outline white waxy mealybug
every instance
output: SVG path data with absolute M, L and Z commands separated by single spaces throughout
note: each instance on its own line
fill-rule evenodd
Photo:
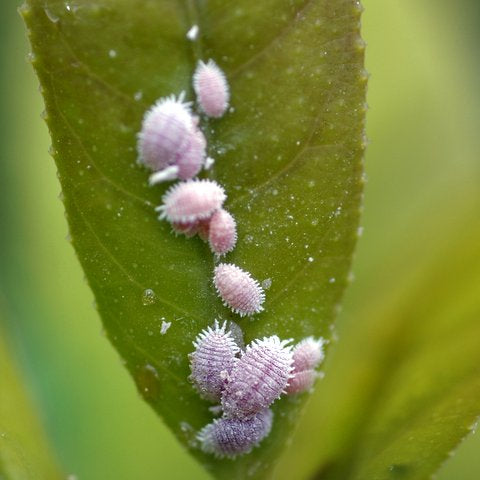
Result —
M 293 354 L 293 378 L 291 379 L 287 388 L 287 394 L 293 394 L 300 393 L 311 389 L 316 379 L 319 375 L 314 369 L 323 361 L 324 357 L 323 348 L 325 341 L 322 337 L 317 340 L 312 337 L 307 337 L 301 341 L 294 347 Z
M 198 226 L 198 222 L 196 221 L 192 221 L 194 222 L 172 222 L 171 227 L 172 225 L 172 230 L 177 234 L 182 234 L 186 236 L 188 238 L 195 236 L 197 233 Z
M 200 106 L 207 116 L 218 118 L 222 116 L 228 108 L 229 96 L 229 87 L 224 73 L 211 58 L 207 63 L 199 61 L 193 77 L 193 86 Z
M 203 241 L 208 241 L 208 237 L 210 218 L 205 219 L 187 222 L 172 222 L 172 229 L 175 234 L 182 234 L 189 238 L 193 237 L 197 234 Z
M 159 171 L 152 174 L 149 178 L 149 184 L 152 185 L 165 181 L 179 179 L 184 180 L 188 180 L 196 176 L 201 170 L 206 158 L 206 140 L 202 132 L 196 127 L 191 133 L 188 141 L 175 155 L 169 166 Z
M 285 391 L 290 395 L 303 392 L 308 391 L 312 388 L 314 383 L 316 379 L 319 375 L 315 370 L 311 369 L 293 373 L 293 378 L 289 379 L 289 384 Z
M 292 375 L 293 363 L 291 348 L 288 344 L 290 340 L 282 341 L 276 336 L 271 336 L 251 343 L 234 366 L 222 395 L 222 405 L 225 415 L 229 417 L 244 418 L 259 412 L 273 403 L 285 390 Z
M 257 313 L 263 310 L 262 304 L 263 304 L 265 297 L 264 291 L 256 280 L 252 278 L 250 274 L 235 265 L 222 263 L 217 266 L 214 271 L 214 284 L 217 291 L 226 306 L 230 307 L 233 311 L 241 316 L 250 315 Z
M 203 241 L 207 242 L 208 240 L 210 224 L 210 218 L 206 218 L 206 219 L 199 220 L 197 223 L 197 233 L 198 235 Z
M 307 337 L 299 342 L 294 348 L 293 352 L 294 366 L 294 371 L 296 372 L 315 368 L 324 360 L 324 353 L 323 349 L 325 341 L 322 337 L 317 340 L 312 337 Z
M 218 209 L 213 215 L 210 220 L 209 229 L 209 236 L 208 238 L 211 250 L 217 255 L 223 255 L 233 250 L 237 241 L 236 223 L 232 215 L 224 209 Z
M 176 154 L 190 142 L 191 135 L 195 128 L 194 120 L 190 110 L 190 103 L 183 102 L 184 96 L 184 91 L 177 99 L 173 96 L 159 99 L 156 104 L 147 111 L 144 116 L 140 133 L 138 135 L 138 150 L 139 156 L 138 161 L 152 170 L 157 171 L 167 168 L 174 160 Z
M 176 165 L 179 167 L 178 178 L 183 180 L 187 180 L 192 178 L 198 174 L 204 163 L 206 156 L 206 149 L 207 143 L 204 134 L 197 127 L 193 134 L 189 145 L 185 150 L 180 152 L 176 161 Z
M 270 409 L 265 409 L 250 417 L 245 419 L 231 418 L 223 417 L 214 421 L 203 428 L 196 437 L 200 441 L 202 450 L 206 453 L 214 454 L 218 458 L 226 457 L 233 458 L 248 453 L 264 439 L 270 432 L 272 424 L 273 414 Z
M 220 327 L 216 320 L 213 327 L 209 327 L 201 332 L 193 343 L 195 347 L 195 351 L 189 355 L 191 372 L 190 378 L 202 398 L 214 402 L 220 401 L 222 391 L 229 376 L 237 360 L 236 355 L 239 351 L 239 347 L 235 343 L 230 331 L 226 331 L 226 322 Z
M 160 212 L 160 219 L 166 218 L 169 222 L 178 222 L 185 223 L 208 218 L 217 210 L 221 207 L 226 198 L 224 190 L 219 184 L 214 181 L 208 180 L 191 180 L 173 185 L 165 194 L 162 199 L 164 204 L 155 209 Z

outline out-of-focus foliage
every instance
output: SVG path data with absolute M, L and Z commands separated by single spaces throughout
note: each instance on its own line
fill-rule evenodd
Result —
M 23 380 L 12 359 L 12 355 L 5 342 L 3 329 L 0 329 L 0 418 L 0 478 L 7 480 L 38 480 L 43 479 L 60 480 L 63 476 L 57 466 L 54 457 L 48 447 L 48 443 L 37 418 L 37 413 L 30 402 L 22 384 Z
M 23 27 L 13 8 L 1 17 L 10 28 L 9 41 L 2 41 L 2 113 L 6 119 L 2 133 L 2 218 L 1 281 L 8 298 L 9 325 L 45 418 L 48 431 L 67 471 L 87 479 L 173 478 L 181 480 L 207 478 L 200 468 L 181 450 L 155 415 L 141 402 L 108 342 L 102 337 L 96 312 L 91 307 L 92 298 L 69 244 L 63 240 L 67 231 L 61 203 L 54 196 L 59 189 L 51 159 L 46 152 L 49 144 L 45 126 L 36 115 L 42 108 L 30 67 L 22 60 L 27 50 L 23 37 Z M 476 2 L 418 1 L 392 2 L 364 0 L 363 33 L 367 43 L 367 67 L 370 72 L 368 130 L 371 143 L 368 149 L 366 168 L 368 175 L 364 220 L 365 233 L 359 245 L 354 268 L 356 280 L 350 288 L 337 333 L 344 340 L 351 325 L 377 310 L 381 297 L 407 300 L 412 290 L 404 289 L 408 273 L 430 264 L 451 243 L 452 249 L 470 230 L 467 217 L 478 210 L 478 130 L 480 126 L 478 86 L 479 67 L 477 49 L 480 28 L 475 23 Z M 480 475 L 479 436 L 471 435 L 436 477 L 445 480 L 477 480 Z M 472 204 L 455 222 L 463 198 Z M 392 478 L 400 478 L 401 468 L 393 469 Z M 463 222 L 464 236 L 454 237 Z M 90 395 L 91 391 L 101 391 L 102 395 Z M 333 357 L 327 369 L 337 362 Z

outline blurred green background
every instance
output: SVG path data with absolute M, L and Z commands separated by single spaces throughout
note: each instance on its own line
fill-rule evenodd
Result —
M 53 160 L 47 155 L 50 142 L 45 124 L 41 119 L 42 101 L 32 67 L 26 61 L 28 49 L 23 25 L 16 11 L 18 1 L 2 0 L 0 7 L 1 63 L 0 317 L 25 378 L 26 384 L 65 472 L 80 479 L 202 479 L 208 477 L 184 452 L 139 395 L 115 351 L 104 337 L 91 295 L 69 241 Z M 367 67 L 371 75 L 368 97 L 368 134 L 370 142 L 366 160 L 367 182 L 362 236 L 354 264 L 355 280 L 348 292 L 338 323 L 339 336 L 376 291 L 389 289 L 400 269 L 406 270 L 426 253 L 439 235 L 454 237 L 456 210 L 468 201 L 473 216 L 480 213 L 480 134 L 480 58 L 477 51 L 480 38 L 480 2 L 476 0 L 423 0 L 364 0 L 364 37 L 367 42 Z M 472 434 L 443 468 L 437 478 L 467 480 L 480 478 L 480 438 Z

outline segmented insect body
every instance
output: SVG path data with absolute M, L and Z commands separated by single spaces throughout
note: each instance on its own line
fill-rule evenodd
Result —
M 205 399 L 214 402 L 220 401 L 222 391 L 231 372 L 235 364 L 238 360 L 236 356 L 240 349 L 235 343 L 230 331 L 226 331 L 226 322 L 220 327 L 216 320 L 213 327 L 209 327 L 198 335 L 194 343 L 195 351 L 189 355 L 191 372 L 190 379 L 201 396 Z
M 155 209 L 160 212 L 160 219 L 166 218 L 169 222 L 182 223 L 193 222 L 199 220 L 209 218 L 217 210 L 221 207 L 226 198 L 224 190 L 221 186 L 214 181 L 208 180 L 191 180 L 173 185 L 165 194 L 162 199 L 164 204 Z
M 233 311 L 241 316 L 250 315 L 257 313 L 263 310 L 262 304 L 263 304 L 265 297 L 264 291 L 258 282 L 247 272 L 235 265 L 222 263 L 217 266 L 214 271 L 214 284 L 217 291 L 226 306 L 230 307 Z
M 300 342 L 294 347 L 293 354 L 293 375 L 286 390 L 288 394 L 294 394 L 303 392 L 311 389 L 318 375 L 314 369 L 324 360 L 324 353 L 323 348 L 325 340 L 321 338 L 317 340 L 312 337 L 307 337 Z
M 299 342 L 293 349 L 294 369 L 295 372 L 316 368 L 324 359 L 324 350 L 323 352 L 324 341 L 323 337 L 317 340 L 312 337 L 307 337 Z
M 179 167 L 178 176 L 181 180 L 187 180 L 192 178 L 198 174 L 204 164 L 206 157 L 206 149 L 207 143 L 204 134 L 197 127 L 193 133 L 188 146 L 176 156 L 176 165 Z
M 307 391 L 311 389 L 315 381 L 319 374 L 313 369 L 308 369 L 310 370 L 306 370 L 294 373 L 292 378 L 289 380 L 289 384 L 286 389 L 286 393 L 290 395 L 299 393 Z
M 291 349 L 288 345 L 289 341 L 282 341 L 276 335 L 252 342 L 245 350 L 233 369 L 222 395 L 222 406 L 226 416 L 240 418 L 244 418 L 254 414 L 271 405 L 285 390 L 292 375 L 293 361 Z
M 230 95 L 229 91 L 229 87 L 224 73 L 212 59 L 205 63 L 199 60 L 193 79 L 193 86 L 200 106 L 207 116 L 219 118 L 224 114 L 227 109 Z
M 152 170 L 157 171 L 167 168 L 174 160 L 176 154 L 188 145 L 190 141 L 191 135 L 195 128 L 195 123 L 190 110 L 190 104 L 183 102 L 184 96 L 183 92 L 177 99 L 173 96 L 159 99 L 156 104 L 147 111 L 144 116 L 140 133 L 138 135 L 138 142 L 137 146 L 139 155 L 138 161 Z
M 224 209 L 218 209 L 213 215 L 210 220 L 209 229 L 209 236 L 208 238 L 211 250 L 217 255 L 223 255 L 233 250 L 236 244 L 237 238 L 236 223 L 232 215 Z
M 179 179 L 184 180 L 188 180 L 196 176 L 201 170 L 206 158 L 206 139 L 202 132 L 197 128 L 192 130 L 188 140 L 174 156 L 168 167 L 152 174 L 149 178 L 149 184 L 152 185 L 165 181 Z
M 202 450 L 206 453 L 213 454 L 218 457 L 228 457 L 233 458 L 240 455 L 248 453 L 264 439 L 270 432 L 272 424 L 273 415 L 270 409 L 265 409 L 250 417 L 243 419 L 222 417 L 205 426 L 199 433 L 197 438 L 200 441 Z
M 206 218 L 206 219 L 199 220 L 197 223 L 197 233 L 198 235 L 203 241 L 207 242 L 208 240 L 210 224 L 210 218 Z
M 198 230 L 198 224 L 197 220 L 192 222 L 172 222 L 171 227 L 172 225 L 172 230 L 177 234 L 182 234 L 186 236 L 188 238 L 192 237 L 196 235 Z

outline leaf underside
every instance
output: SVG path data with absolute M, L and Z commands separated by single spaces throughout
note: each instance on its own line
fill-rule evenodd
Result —
M 260 336 L 276 334 L 296 340 L 308 335 L 329 337 L 335 312 L 346 284 L 357 233 L 362 187 L 366 75 L 363 66 L 364 45 L 359 36 L 360 6 L 355 0 L 290 1 L 241 1 L 231 5 L 220 0 L 197 2 L 126 0 L 86 0 L 70 4 L 51 0 L 28 0 L 22 10 L 32 46 L 32 62 L 38 74 L 46 106 L 46 119 L 53 139 L 52 152 L 57 165 L 72 241 L 91 287 L 106 331 L 145 398 L 176 435 L 209 470 L 218 478 L 264 478 L 282 449 L 305 397 L 286 398 L 276 403 L 273 433 L 252 453 L 236 460 L 218 460 L 201 453 L 195 445 L 195 432 L 212 419 L 207 403 L 200 400 L 187 379 L 189 372 L 187 355 L 198 332 L 216 319 L 233 320 L 241 326 L 247 342 Z M 148 172 L 136 164 L 136 137 L 145 111 L 157 98 L 185 90 L 192 101 L 191 78 L 198 58 L 214 58 L 225 72 L 231 87 L 232 109 L 222 120 L 201 120 L 216 165 L 203 176 L 219 181 L 229 194 L 225 205 L 238 222 L 239 243 L 226 260 L 240 265 L 260 281 L 272 280 L 266 294 L 265 311 L 251 319 L 241 319 L 227 310 L 216 295 L 211 283 L 214 258 L 202 240 L 174 236 L 166 222 L 158 222 L 154 210 L 167 186 L 147 187 Z M 189 42 L 184 35 L 194 23 L 200 26 L 199 42 Z M 171 322 L 171 327 L 163 336 L 160 332 L 162 321 Z

